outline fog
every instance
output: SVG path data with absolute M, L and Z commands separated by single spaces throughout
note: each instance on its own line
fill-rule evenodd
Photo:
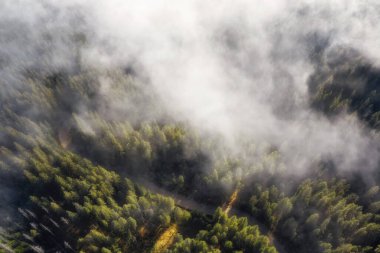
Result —
M 56 1 L 25 1 L 3 0 L 0 4 L 0 53 L 1 97 L 6 95 L 14 86 L 23 87 L 21 75 L 27 69 L 76 71 L 79 66 L 85 69 L 110 69 L 122 67 L 131 69 L 141 84 L 147 83 L 150 91 L 158 96 L 168 114 L 177 120 L 186 122 L 205 135 L 210 133 L 220 135 L 228 146 L 237 153 L 242 152 L 241 138 L 259 143 L 265 142 L 279 150 L 289 169 L 295 173 L 305 172 L 316 161 L 321 158 L 331 159 L 340 171 L 368 171 L 378 167 L 380 146 L 376 134 L 366 128 L 355 116 L 344 113 L 332 120 L 310 108 L 308 86 L 309 78 L 320 61 L 337 47 L 352 48 L 356 50 L 374 66 L 380 66 L 380 4 L 376 0 L 320 1 L 242 1 L 166 1 L 162 0 L 150 1 L 101 0 L 97 1 L 72 0 Z M 114 92 L 107 85 L 107 79 L 101 79 L 100 98 L 109 103 L 102 109 L 112 111 L 130 107 L 130 102 L 121 100 L 113 101 Z M 81 119 L 83 125 L 86 120 L 86 111 L 82 111 Z M 144 107 L 139 113 L 148 115 Z

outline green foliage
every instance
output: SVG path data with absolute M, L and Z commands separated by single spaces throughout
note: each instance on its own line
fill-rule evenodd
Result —
M 34 226 L 30 223 L 31 228 L 35 227 L 36 232 L 30 235 L 34 241 L 47 248 L 51 247 L 47 242 L 48 237 L 62 247 L 67 243 L 74 249 L 85 252 L 123 252 L 127 251 L 139 252 L 140 247 L 148 247 L 143 243 L 147 238 L 155 236 L 154 232 L 160 227 L 169 226 L 172 220 L 180 223 L 191 218 L 189 213 L 177 207 L 172 199 L 151 193 L 140 187 L 136 186 L 128 179 L 123 179 L 115 173 L 98 166 L 94 166 L 91 162 L 68 152 L 54 152 L 49 155 L 39 148 L 34 148 L 33 156 L 29 158 L 29 166 L 25 171 L 30 189 L 30 209 L 24 210 L 35 214 L 28 219 L 41 222 Z M 142 227 L 149 232 L 142 239 L 137 232 Z
M 260 252 L 273 253 L 277 252 L 275 248 L 269 244 L 270 242 L 267 236 L 261 235 L 257 226 L 249 226 L 246 218 L 237 218 L 236 216 L 228 217 L 220 208 L 214 213 L 213 224 L 209 230 L 203 230 L 199 232 L 195 238 L 180 240 L 174 244 L 172 248 L 169 252 L 177 253 L 178 252 L 188 253 L 193 252 L 253 252 L 251 253 Z
M 378 83 L 380 76 L 380 70 L 374 66 L 371 65 L 369 60 L 364 58 L 356 51 L 352 49 L 335 48 L 328 54 L 321 55 L 321 62 L 318 62 L 319 66 L 309 80 L 309 90 L 312 98 L 311 103 L 314 108 L 321 111 L 327 115 L 333 116 L 343 111 L 347 111 L 351 113 L 355 113 L 362 121 L 372 128 L 379 129 L 380 125 L 380 96 Z M 337 64 L 340 62 L 344 62 L 344 64 Z M 333 60 L 329 59 L 331 56 Z
M 264 217 L 269 226 L 273 228 L 277 234 L 290 242 L 290 245 L 299 252 L 302 252 L 309 248 L 310 253 L 314 248 L 315 252 L 319 252 L 318 245 L 321 245 L 325 252 L 350 252 L 345 250 L 350 246 L 362 250 L 361 246 L 367 245 L 373 247 L 379 242 L 380 234 L 379 226 L 374 220 L 375 217 L 373 213 L 367 213 L 363 212 L 363 207 L 358 204 L 352 194 L 349 193 L 347 182 L 340 180 L 333 180 L 329 181 L 319 180 L 305 180 L 296 190 L 293 196 L 287 197 L 281 197 L 281 194 L 275 193 L 273 186 L 268 190 L 257 191 L 251 198 L 250 203 L 253 214 L 260 217 Z M 284 210 L 282 212 L 275 210 Z

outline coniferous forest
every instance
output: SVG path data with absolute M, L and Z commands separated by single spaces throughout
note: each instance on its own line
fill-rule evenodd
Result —
M 95 2 L 67 0 L 61 2 L 0 0 L 0 252 L 76 252 L 229 253 L 380 253 L 380 52 L 378 48 L 380 41 L 380 7 L 375 1 L 351 0 L 344 3 L 337 1 L 280 1 L 271 4 L 258 1 L 197 1 L 193 3 L 162 1 L 143 3 L 131 1 L 103 1 Z

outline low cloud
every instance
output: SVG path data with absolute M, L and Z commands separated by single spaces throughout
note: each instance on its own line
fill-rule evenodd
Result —
M 0 72 L 3 77 L 1 93 L 5 94 L 16 84 L 23 85 L 18 76 L 27 68 L 74 71 L 79 66 L 89 69 L 127 68 L 141 84 L 149 84 L 146 89 L 154 94 L 171 117 L 181 121 L 186 121 L 203 133 L 216 133 L 224 137 L 224 141 L 236 152 L 242 152 L 241 138 L 259 143 L 265 142 L 278 149 L 289 170 L 295 173 L 305 172 L 318 159 L 330 159 L 341 171 L 374 170 L 378 165 L 380 155 L 378 137 L 370 131 L 353 115 L 343 114 L 333 121 L 310 108 L 308 85 L 309 78 L 315 71 L 317 58 L 339 46 L 356 49 L 374 66 L 380 66 L 380 26 L 380 7 L 377 1 L 368 0 L 352 1 L 292 1 L 282 0 L 274 2 L 252 1 L 148 1 L 144 2 L 113 0 L 87 1 L 82 0 L 76 1 L 68 0 L 50 3 L 46 1 L 7 1 L 1 2 L 0 21 Z M 116 111 L 131 110 L 129 102 L 122 99 L 113 100 L 114 93 L 107 77 L 100 82 L 99 99 L 107 102 L 101 108 L 111 114 Z M 135 106 L 143 114 L 155 119 L 144 106 Z M 85 109 L 78 110 L 86 115 Z

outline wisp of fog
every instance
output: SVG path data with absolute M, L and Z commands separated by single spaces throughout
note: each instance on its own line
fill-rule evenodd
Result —
M 352 114 L 344 113 L 333 119 L 327 117 L 310 107 L 308 79 L 316 70 L 316 58 L 321 57 L 317 63 L 323 63 L 325 56 L 338 47 L 355 49 L 374 66 L 380 66 L 380 4 L 377 0 L 317 1 L 309 0 L 249 1 L 245 0 L 229 1 L 180 1 L 158 0 L 154 1 L 104 0 L 93 1 L 77 0 L 48 1 L 44 0 L 3 0 L 0 4 L 0 53 L 1 97 L 6 96 L 10 89 L 24 85 L 21 77 L 25 69 L 76 71 L 79 65 L 83 68 L 108 69 L 123 67 L 131 69 L 142 83 L 149 83 L 151 92 L 157 93 L 171 116 L 180 121 L 185 121 L 204 134 L 212 133 L 220 135 L 228 146 L 237 153 L 243 148 L 240 142 L 241 138 L 258 142 L 265 142 L 279 150 L 283 159 L 294 173 L 305 172 L 313 162 L 322 158 L 331 159 L 338 169 L 352 171 L 372 170 L 378 166 L 380 155 L 378 137 L 370 131 L 363 131 L 367 127 Z M 118 101 L 105 107 L 110 111 L 127 105 L 128 101 Z M 99 81 L 104 84 L 100 93 L 105 99 L 112 94 L 104 80 Z

